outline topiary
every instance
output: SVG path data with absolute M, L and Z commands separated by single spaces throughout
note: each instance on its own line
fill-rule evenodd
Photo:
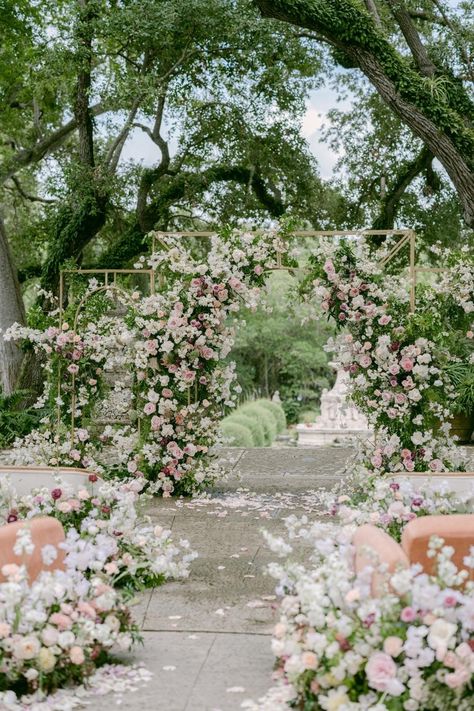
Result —
M 239 408 L 239 414 L 244 414 L 249 417 L 260 421 L 264 429 L 265 437 L 265 445 L 270 446 L 276 437 L 277 431 L 277 426 L 273 415 L 265 408 L 255 403 L 251 403 Z
M 277 433 L 280 433 L 286 430 L 287 423 L 286 422 L 286 417 L 285 413 L 281 404 L 275 402 L 267 399 L 261 399 L 256 401 L 256 404 L 260 405 L 269 411 L 273 416 L 276 422 L 277 428 Z
M 230 422 L 227 420 L 223 420 L 220 426 L 221 431 L 223 435 L 228 441 L 228 446 L 250 448 L 253 446 L 252 434 L 249 429 L 240 424 Z
M 226 418 L 226 421 L 239 424 L 249 429 L 252 435 L 253 445 L 256 447 L 265 447 L 265 431 L 261 421 L 244 414 L 238 409 Z

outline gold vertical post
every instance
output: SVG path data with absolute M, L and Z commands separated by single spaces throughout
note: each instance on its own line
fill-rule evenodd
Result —
M 60 272 L 59 295 L 59 328 L 63 327 L 62 326 L 63 314 L 63 307 L 64 293 L 63 295 L 64 287 L 64 275 L 62 269 Z
M 416 298 L 416 268 L 415 263 L 416 257 L 415 232 L 411 230 L 410 235 L 410 301 L 410 308 L 411 312 L 415 312 Z

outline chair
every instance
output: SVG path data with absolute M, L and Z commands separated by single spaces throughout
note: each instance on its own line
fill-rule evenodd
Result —
M 404 528 L 400 545 L 383 530 L 369 524 L 358 527 L 353 537 L 354 555 L 354 566 L 357 574 L 370 565 L 385 564 L 388 572 L 393 573 L 400 567 L 406 567 L 416 563 L 420 564 L 426 573 L 431 574 L 435 571 L 436 559 L 427 557 L 428 545 L 431 537 L 436 535 L 443 539 L 445 545 L 453 547 L 455 551 L 452 560 L 459 570 L 464 568 L 464 558 L 469 555 L 471 546 L 474 546 L 474 514 L 425 515 L 412 520 Z M 379 597 L 385 589 L 385 577 L 383 573 L 375 572 L 372 581 L 372 594 Z M 375 555 L 375 560 L 367 553 L 367 549 L 371 549 Z M 470 578 L 474 580 L 474 571 L 470 570 Z
M 0 526 L 0 582 L 5 582 L 6 578 L 1 571 L 4 565 L 13 563 L 19 565 L 26 565 L 30 582 L 34 581 L 43 570 L 50 571 L 57 569 L 64 569 L 65 552 L 57 546 L 66 539 L 61 522 L 52 517 L 38 517 L 31 519 L 26 519 Z M 34 549 L 31 555 L 24 553 L 18 556 L 14 551 L 14 547 L 17 540 L 17 533 L 24 528 L 29 528 L 31 535 L 31 540 L 34 545 Z M 42 548 L 48 544 L 57 548 L 57 558 L 49 565 L 45 564 L 42 557 Z

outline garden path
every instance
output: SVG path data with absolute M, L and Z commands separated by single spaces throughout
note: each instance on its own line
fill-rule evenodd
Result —
M 228 450 L 222 454 L 230 473 L 227 480 L 212 491 L 209 500 L 155 500 L 148 510 L 159 525 L 171 528 L 175 539 L 187 538 L 200 557 L 191 565 L 191 575 L 187 581 L 170 583 L 143 595 L 134 612 L 143 629 L 144 647 L 133 654 L 133 661 L 142 661 L 153 674 L 151 682 L 144 688 L 123 698 L 121 705 L 131 711 L 231 711 L 240 709 L 243 699 L 260 697 L 271 684 L 272 656 L 270 646 L 270 634 L 275 621 L 273 580 L 264 574 L 263 567 L 276 557 L 266 550 L 261 531 L 262 527 L 276 534 L 284 531 L 284 518 L 289 515 L 316 511 L 314 498 L 309 491 L 333 485 L 339 478 L 337 474 L 352 452 L 348 447 L 322 447 L 314 449 L 274 449 Z M 117 709 L 117 699 L 105 697 L 89 708 L 105 711 Z

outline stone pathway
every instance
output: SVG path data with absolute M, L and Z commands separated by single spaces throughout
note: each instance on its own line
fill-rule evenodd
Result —
M 284 531 L 283 519 L 289 515 L 314 511 L 314 500 L 308 490 L 331 486 L 338 480 L 337 474 L 351 453 L 349 448 L 323 447 L 315 449 L 277 449 L 227 450 L 224 455 L 231 473 L 213 492 L 211 500 L 156 500 L 148 512 L 162 525 L 171 528 L 175 538 L 187 538 L 200 557 L 192 564 L 190 578 L 186 581 L 169 583 L 144 595 L 135 609 L 135 615 L 143 629 L 144 647 L 135 652 L 133 659 L 144 663 L 153 673 L 153 679 L 145 689 L 125 697 L 121 705 L 131 711 L 235 711 L 245 698 L 258 698 L 271 686 L 272 657 L 270 646 L 270 635 L 276 617 L 273 580 L 265 575 L 263 568 L 275 557 L 265 549 L 261 531 L 263 527 L 277 534 Z M 105 697 L 89 708 L 106 711 L 118 708 L 115 700 Z

